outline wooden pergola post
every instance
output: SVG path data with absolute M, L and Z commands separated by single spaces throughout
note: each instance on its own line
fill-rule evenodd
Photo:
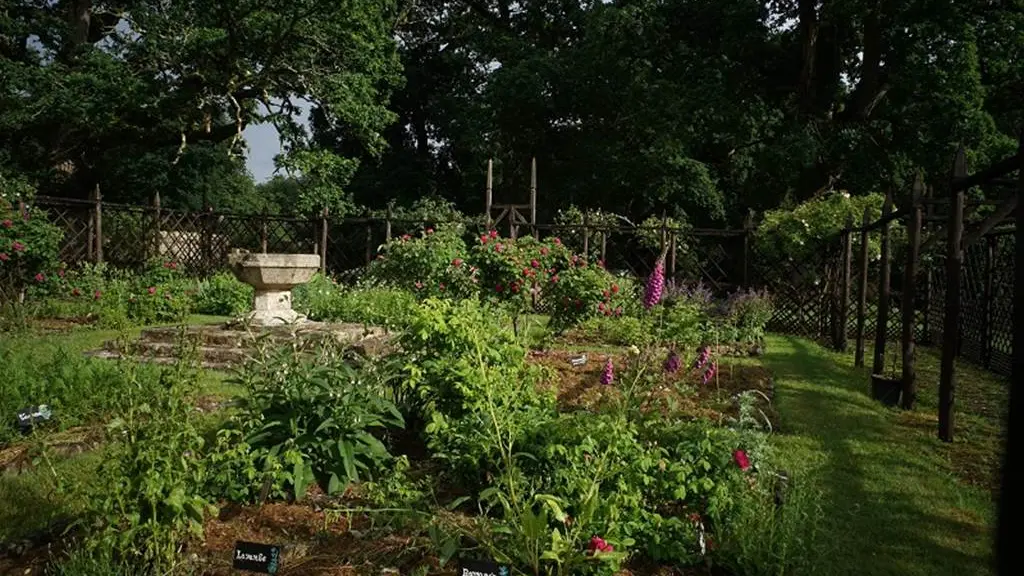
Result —
M 872 374 L 883 375 L 884 371 L 885 350 L 888 328 L 889 313 L 891 290 L 890 282 L 891 266 L 890 223 L 888 219 L 892 211 L 892 199 L 891 194 L 887 192 L 883 206 L 882 213 L 883 224 L 881 230 L 881 248 L 878 309 L 872 370 Z
M 869 210 L 866 206 L 863 214 L 860 238 L 860 273 L 857 316 L 855 354 L 855 366 L 860 367 L 864 366 L 865 348 L 865 333 L 869 262 L 869 232 L 868 227 L 870 215 Z
M 918 274 L 920 241 L 923 216 L 921 202 L 924 192 L 924 184 L 920 173 L 914 182 L 910 206 L 910 215 L 908 225 L 908 241 L 901 306 L 902 310 L 902 394 L 901 405 L 903 409 L 912 410 L 916 402 L 915 343 L 915 310 L 916 282 Z
M 956 381 L 955 360 L 959 346 L 961 303 L 960 285 L 963 253 L 961 243 L 963 233 L 964 189 L 951 181 L 950 211 L 948 220 L 945 295 L 945 305 L 939 391 L 939 439 L 948 442 L 953 442 L 955 426 L 955 415 L 954 410 Z M 965 150 L 961 147 L 956 154 L 953 173 L 954 179 L 967 176 L 967 168 Z

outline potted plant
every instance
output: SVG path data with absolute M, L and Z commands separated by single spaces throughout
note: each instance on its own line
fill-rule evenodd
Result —
M 896 375 L 896 357 L 893 355 L 891 368 L 888 374 L 871 374 L 871 394 L 872 398 L 881 402 L 885 405 L 891 407 L 899 404 L 902 396 L 902 378 Z

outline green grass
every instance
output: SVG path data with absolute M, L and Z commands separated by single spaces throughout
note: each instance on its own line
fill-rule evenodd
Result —
M 991 574 L 991 543 L 995 514 L 991 492 L 959 478 L 951 456 L 954 448 L 939 441 L 934 427 L 933 403 L 925 398 L 933 392 L 928 371 L 923 369 L 921 411 L 909 414 L 883 407 L 868 396 L 869 382 L 866 370 L 852 368 L 852 356 L 831 353 L 812 343 L 798 338 L 770 336 L 763 362 L 774 373 L 781 428 L 775 439 L 784 466 L 794 474 L 820 479 L 826 548 L 820 552 L 822 574 L 892 575 Z M 962 375 L 962 381 L 978 381 L 973 370 Z M 928 366 L 927 354 L 923 354 L 922 369 Z

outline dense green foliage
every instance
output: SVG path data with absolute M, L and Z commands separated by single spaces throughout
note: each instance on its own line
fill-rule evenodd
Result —
M 513 202 L 528 191 L 531 159 L 537 157 L 542 223 L 570 204 L 619 213 L 637 222 L 664 212 L 682 222 L 739 224 L 749 209 L 766 210 L 838 187 L 858 195 L 906 185 L 919 168 L 936 177 L 946 174 L 954 147 L 963 142 L 974 166 L 1007 154 L 1021 122 L 1021 0 L 998 3 L 970 0 L 933 6 L 910 0 L 726 0 L 657 0 L 567 3 L 548 0 L 377 2 L 190 0 L 165 4 L 132 0 L 44 2 L 14 0 L 0 17 L 0 169 L 26 176 L 48 193 L 84 197 L 97 185 L 110 200 L 147 200 L 158 191 L 167 205 L 197 208 L 205 203 L 236 210 L 317 210 L 328 204 L 337 216 L 360 205 L 378 210 L 430 196 L 443 198 L 469 213 L 479 212 L 486 160 L 495 159 L 495 200 Z M 292 172 L 256 188 L 241 163 L 242 130 L 263 121 L 275 125 L 285 143 L 278 164 Z M 309 111 L 310 130 L 296 119 Z

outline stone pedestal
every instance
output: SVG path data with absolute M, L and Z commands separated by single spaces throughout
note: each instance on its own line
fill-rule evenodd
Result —
M 298 322 L 306 319 L 293 310 L 291 304 L 291 289 L 308 281 L 319 270 L 320 258 L 317 254 L 234 254 L 229 258 L 233 270 L 239 280 L 253 286 L 255 291 L 254 310 L 246 318 L 254 325 L 271 326 Z

